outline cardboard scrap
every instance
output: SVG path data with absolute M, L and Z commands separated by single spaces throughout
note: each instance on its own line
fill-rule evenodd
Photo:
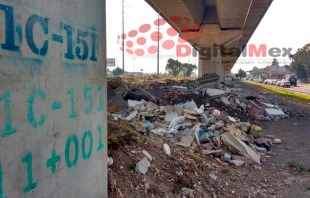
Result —
M 129 115 L 124 119 L 128 121 L 129 121 L 135 117 L 138 113 L 138 111 L 135 111 Z
M 186 147 L 190 147 L 194 139 L 193 136 L 183 136 L 180 142 L 179 142 L 175 144 L 181 146 Z
M 192 130 L 193 132 L 202 125 L 199 121 L 195 126 L 191 128 L 191 132 Z
M 183 114 L 185 117 L 185 118 L 193 120 L 198 120 L 197 117 L 190 115 L 190 114 L 186 109 L 185 111 L 184 109 Z

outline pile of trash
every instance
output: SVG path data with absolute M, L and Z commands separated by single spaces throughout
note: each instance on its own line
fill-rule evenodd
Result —
M 198 87 L 192 80 L 181 84 L 173 82 L 152 82 L 146 83 L 142 86 L 137 85 L 133 86 L 119 78 L 108 79 L 108 123 L 109 127 L 108 136 L 109 191 L 116 197 L 123 197 L 122 193 L 130 193 L 139 196 L 146 196 L 150 193 L 162 197 L 166 196 L 164 192 L 171 192 L 170 196 L 180 194 L 191 197 L 204 197 L 204 193 L 211 195 L 225 197 L 230 193 L 235 194 L 235 190 L 225 192 L 226 187 L 217 191 L 220 186 L 213 184 L 214 181 L 219 182 L 219 178 L 223 179 L 224 184 L 228 185 L 226 177 L 234 176 L 233 172 L 227 174 L 228 170 L 218 167 L 253 167 L 260 170 L 260 165 L 266 163 L 267 159 L 275 154 L 271 148 L 278 144 L 282 141 L 270 134 L 264 134 L 257 120 L 273 120 L 286 119 L 291 116 L 283 112 L 277 104 L 271 104 L 269 99 L 260 94 L 246 93 L 240 89 L 225 85 L 222 89 L 214 89 Z M 255 196 L 251 187 L 242 189 L 242 195 Z M 124 177 L 129 177 L 130 182 L 125 186 L 116 183 Z M 275 178 L 270 177 L 268 181 L 272 182 Z M 119 150 L 114 150 L 115 146 L 119 146 Z M 243 179 L 245 183 L 253 181 Z M 167 180 L 170 186 L 162 182 Z M 211 164 L 206 160 L 211 158 Z M 212 184 L 213 188 L 205 186 Z M 229 188 L 236 189 L 236 185 Z M 250 123 L 256 120 L 256 124 Z M 225 172 L 225 177 L 221 172 Z M 197 192 L 201 190 L 201 195 Z
M 281 140 L 276 138 L 271 135 L 264 135 L 261 128 L 255 125 L 251 125 L 250 122 L 242 122 L 238 119 L 229 116 L 226 112 L 222 112 L 213 107 L 202 105 L 198 108 L 196 104 L 193 100 L 182 104 L 175 105 L 159 106 L 152 102 L 143 100 L 140 101 L 128 100 L 128 104 L 129 108 L 125 110 L 110 114 L 116 119 L 123 119 L 130 122 L 136 131 L 145 134 L 149 131 L 164 138 L 177 145 L 188 148 L 202 154 L 215 156 L 216 161 L 221 164 L 229 163 L 238 166 L 245 164 L 249 165 L 254 163 L 259 164 L 266 162 L 265 156 L 273 155 L 271 148 L 274 144 L 281 143 Z M 166 144 L 165 152 L 170 156 L 169 146 Z M 144 164 L 147 163 L 147 158 L 140 162 Z M 142 172 L 145 174 L 145 170 Z
M 148 131 L 166 138 L 177 145 L 193 149 L 199 150 L 202 154 L 218 156 L 216 159 L 219 163 L 232 163 L 236 165 L 249 164 L 255 163 L 259 164 L 266 161 L 265 156 L 272 155 L 271 147 L 275 144 L 282 142 L 271 135 L 264 135 L 260 126 L 252 125 L 249 121 L 239 120 L 238 115 L 242 114 L 247 117 L 257 120 L 273 120 L 286 119 L 290 116 L 284 113 L 278 106 L 266 103 L 262 101 L 265 97 L 263 95 L 243 93 L 240 88 L 228 88 L 227 84 L 223 89 L 200 88 L 192 84 L 191 89 L 183 86 L 177 86 L 171 82 L 164 88 L 170 90 L 170 92 L 164 91 L 169 95 L 179 99 L 183 96 L 190 95 L 199 100 L 201 105 L 198 107 L 194 99 L 179 104 L 161 106 L 162 100 L 143 89 L 130 87 L 130 84 L 123 82 L 121 78 L 113 78 L 108 81 L 108 89 L 114 98 L 118 95 L 118 100 L 121 100 L 121 106 L 126 108 L 120 111 L 119 103 L 112 105 L 108 108 L 108 112 L 117 119 L 123 119 L 131 122 L 136 131 L 144 133 Z M 222 111 L 216 107 L 222 106 L 227 111 Z M 176 103 L 170 100 L 170 103 Z M 208 100 L 208 103 L 202 104 Z
M 179 82 L 171 80 L 161 81 L 152 79 L 141 82 L 137 78 L 134 85 L 124 81 L 120 78 L 110 78 L 108 81 L 108 106 L 114 109 L 111 110 L 115 112 L 121 109 L 125 109 L 129 108 L 127 101 L 130 100 L 135 100 L 140 101 L 143 99 L 147 101 L 151 101 L 160 106 L 173 105 L 179 104 L 187 101 L 194 100 L 198 106 L 203 104 L 206 105 L 210 104 L 220 110 L 223 110 L 243 120 L 248 120 L 249 117 L 253 120 L 270 121 L 277 121 L 281 119 L 296 118 L 303 118 L 310 117 L 310 113 L 305 112 L 301 109 L 297 109 L 293 106 L 288 106 L 283 102 L 264 94 L 253 90 L 245 92 L 245 91 L 239 88 L 234 88 L 234 84 L 224 83 L 221 84 L 221 89 L 213 89 L 201 87 L 193 80 L 180 80 Z

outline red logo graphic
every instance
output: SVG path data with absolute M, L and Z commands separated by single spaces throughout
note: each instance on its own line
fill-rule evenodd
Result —
M 177 51 L 176 52 L 178 56 L 184 57 L 190 55 L 191 51 L 191 47 L 185 43 L 191 38 L 200 37 L 203 32 L 201 28 L 198 33 L 194 32 L 189 33 L 189 38 L 186 36 L 182 36 L 177 39 L 177 43 L 174 41 L 176 36 L 179 36 L 177 31 L 173 27 L 169 27 L 167 30 L 158 31 L 158 26 L 164 26 L 167 22 L 161 18 L 154 21 L 154 26 L 148 24 L 144 24 L 140 26 L 138 30 L 132 30 L 127 33 L 128 34 L 118 35 L 117 42 L 120 46 L 120 50 L 125 52 L 131 55 L 142 56 L 148 54 L 153 54 L 157 53 L 158 49 L 157 45 L 159 40 L 161 47 L 165 50 L 170 50 L 176 47 Z M 187 17 L 173 16 L 168 19 L 173 23 L 177 22 L 184 24 L 180 27 L 182 32 L 186 32 L 190 30 L 194 30 L 198 31 L 199 29 L 197 21 L 193 21 Z M 194 22 L 195 24 L 190 27 L 189 22 Z M 182 49 L 186 49 L 186 53 L 182 53 Z

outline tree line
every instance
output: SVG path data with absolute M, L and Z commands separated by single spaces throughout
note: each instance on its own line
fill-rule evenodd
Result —
M 301 79 L 309 81 L 310 65 L 310 43 L 309 43 L 300 48 L 299 48 L 295 54 L 290 55 L 291 62 L 290 65 L 284 65 L 285 68 L 292 73 L 295 73 L 298 79 Z M 268 74 L 268 65 L 264 68 L 259 68 L 255 66 L 254 66 L 252 70 L 248 71 L 253 77 L 266 76 L 267 78 Z M 240 69 L 236 75 L 236 77 L 245 77 L 246 73 L 244 70 Z
M 184 76 L 189 77 L 192 75 L 193 75 L 195 69 L 197 69 L 197 66 L 192 64 L 184 63 L 182 63 L 177 60 L 171 59 L 172 58 L 168 59 L 166 66 L 166 68 L 165 68 L 169 75 L 177 76 L 181 75 Z M 123 74 L 123 70 L 120 68 L 118 67 L 112 71 L 112 74 L 115 76 L 119 76 Z
M 168 59 L 166 66 L 166 71 L 167 71 L 169 75 L 177 76 L 180 75 L 184 76 L 189 77 L 193 74 L 195 69 L 197 69 L 197 66 L 192 64 L 184 63 L 182 63 L 177 60 L 171 59 L 172 58 Z
M 290 70 L 296 74 L 298 79 L 304 79 L 309 80 L 310 66 L 310 43 L 309 43 L 300 48 L 299 48 L 295 54 L 290 56 L 290 58 L 292 61 L 290 65 Z

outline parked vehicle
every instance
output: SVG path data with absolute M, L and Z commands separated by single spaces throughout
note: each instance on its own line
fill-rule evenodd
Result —
M 275 79 L 274 79 L 270 81 L 270 85 L 276 85 L 277 80 Z
M 262 83 L 267 84 L 269 84 L 269 80 L 271 79 L 267 79 Z
M 276 82 L 276 86 L 281 86 L 282 83 L 286 81 L 282 79 L 283 80 L 280 80 Z
M 258 81 L 259 83 L 263 83 L 265 79 L 265 77 L 263 76 L 259 76 Z
M 284 81 L 281 83 L 281 87 L 285 87 L 290 88 L 291 85 L 289 81 Z

